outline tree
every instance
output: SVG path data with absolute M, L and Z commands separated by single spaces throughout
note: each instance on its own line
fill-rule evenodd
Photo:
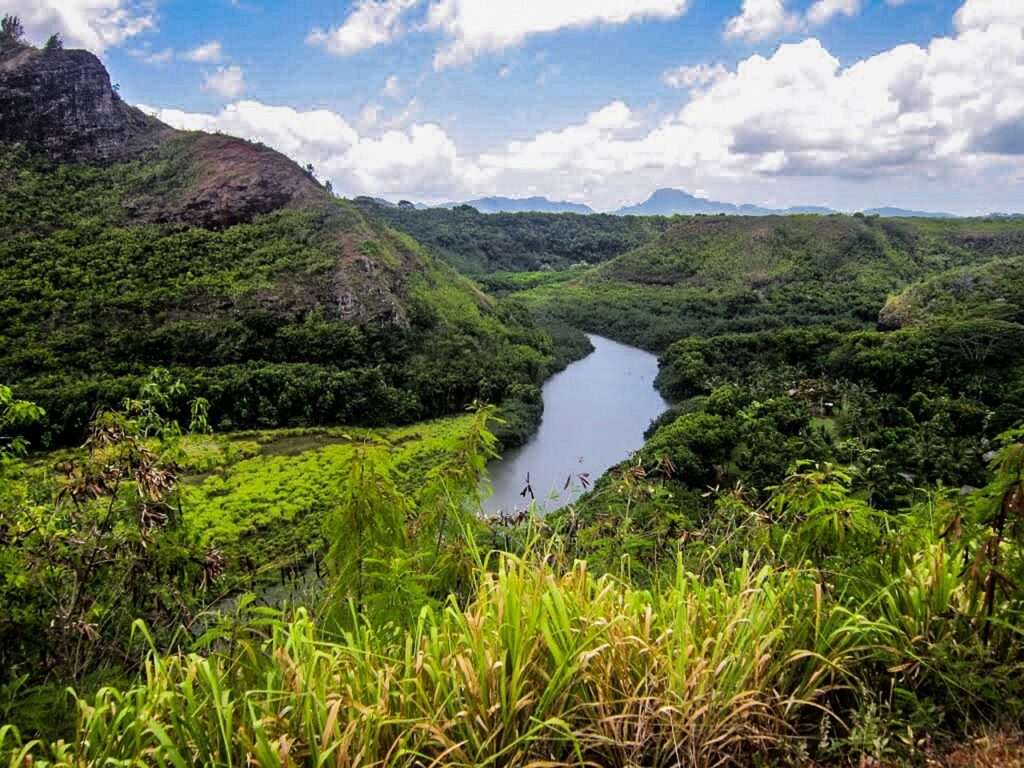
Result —
M 63 39 L 59 33 L 55 33 L 49 37 L 44 47 L 45 51 L 51 51 L 62 50 L 64 46 Z
M 44 414 L 43 410 L 32 403 L 15 399 L 11 389 L 4 385 L 0 385 L 0 462 L 5 456 L 18 455 L 24 452 L 27 446 L 23 438 L 17 435 L 11 436 L 3 435 L 6 430 L 30 425 L 41 420 Z
M 9 14 L 5 14 L 0 22 L 0 42 L 20 42 L 24 36 L 24 28 L 19 17 Z

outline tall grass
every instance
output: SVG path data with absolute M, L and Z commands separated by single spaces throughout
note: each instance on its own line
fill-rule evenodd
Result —
M 749 764 L 754 754 L 788 754 L 820 730 L 831 688 L 843 684 L 854 619 L 826 606 L 820 587 L 803 573 L 741 570 L 705 583 L 679 570 L 674 584 L 656 594 L 635 590 L 608 577 L 594 578 L 581 563 L 562 575 L 537 562 L 507 556 L 480 577 L 475 597 L 463 608 L 452 603 L 439 610 L 425 609 L 411 630 L 375 629 L 360 621 L 340 638 L 324 639 L 314 619 L 300 609 L 291 621 L 275 621 L 231 650 L 211 655 L 151 656 L 142 683 L 129 690 L 103 689 L 89 701 L 80 701 L 77 734 L 70 743 L 20 745 L 12 729 L 1 735 L 11 767 L 25 765 L 26 749 L 37 765 L 316 766 L 693 765 Z
M 14 727 L 0 728 L 0 765 L 84 766 L 339 766 L 694 766 L 789 764 L 806 759 L 918 757 L 933 735 L 962 733 L 980 723 L 1013 721 L 1024 712 L 1024 604 L 1016 584 L 1024 573 L 1020 544 L 996 524 L 1024 506 L 1024 450 L 1013 445 L 1014 468 L 970 500 L 944 493 L 875 527 L 860 524 L 874 512 L 836 490 L 835 474 L 817 469 L 792 477 L 806 492 L 777 507 L 778 521 L 757 513 L 742 515 L 746 541 L 762 543 L 755 555 L 730 545 L 725 557 L 679 552 L 676 567 L 647 590 L 611 575 L 594 575 L 583 560 L 567 567 L 559 540 L 528 525 L 521 554 L 490 553 L 478 546 L 465 507 L 450 506 L 476 485 L 474 475 L 440 475 L 416 521 L 419 537 L 380 537 L 364 567 L 341 567 L 315 615 L 302 608 L 287 614 L 265 610 L 225 632 L 208 632 L 206 654 L 161 654 L 153 641 L 139 682 L 128 689 L 109 687 L 77 700 L 78 724 L 68 741 L 24 742 Z M 447 600 L 389 584 L 407 574 L 372 570 L 381 552 L 403 569 L 405 547 L 426 540 L 441 573 L 447 548 L 466 561 Z M 354 523 L 338 525 L 340 541 L 389 502 L 391 483 L 385 471 L 366 492 L 353 485 L 351 495 L 369 503 Z M 387 610 L 376 609 L 355 586 L 360 575 L 373 576 Z M 988 591 L 996 572 L 1002 589 Z

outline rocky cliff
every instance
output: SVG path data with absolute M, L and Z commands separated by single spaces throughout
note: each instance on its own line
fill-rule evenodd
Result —
M 0 143 L 22 144 L 56 162 L 106 164 L 143 159 L 160 160 L 158 170 L 144 175 L 125 198 L 125 212 L 130 221 L 184 224 L 218 229 L 253 220 L 254 216 L 285 208 L 299 208 L 323 202 L 330 196 L 309 174 L 285 156 L 269 148 L 233 137 L 177 131 L 124 102 L 113 88 L 109 75 L 97 56 L 82 50 L 44 49 L 9 42 L 0 46 Z
M 0 141 L 25 143 L 44 150 L 51 159 L 62 161 L 107 161 L 125 158 L 155 146 L 173 130 L 123 102 L 113 88 L 108 74 L 99 59 L 89 52 L 78 50 L 41 50 L 25 45 L 7 43 L 0 52 Z

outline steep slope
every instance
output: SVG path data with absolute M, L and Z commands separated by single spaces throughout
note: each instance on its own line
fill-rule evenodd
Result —
M 416 242 L 333 197 L 299 166 L 271 149 L 230 137 L 173 131 L 122 103 L 96 57 L 80 51 L 39 51 L 21 46 L 3 53 L 0 104 L 15 106 L 3 115 L 4 141 L 0 148 L 0 318 L 0 379 L 48 409 L 47 435 L 52 442 L 73 441 L 97 405 L 114 403 L 135 392 L 139 379 L 155 366 L 168 367 L 197 394 L 210 399 L 213 423 L 223 427 L 337 422 L 368 423 L 403 422 L 455 411 L 476 398 L 498 401 L 519 385 L 533 386 L 545 363 L 550 341 L 521 313 L 497 303 L 451 269 L 434 261 Z
M 128 157 L 157 144 L 172 131 L 121 100 L 112 87 L 109 76 L 98 59 L 87 51 L 40 50 L 4 37 L 0 42 L 0 142 L 28 142 L 41 147 L 52 159 L 67 161 L 109 160 Z

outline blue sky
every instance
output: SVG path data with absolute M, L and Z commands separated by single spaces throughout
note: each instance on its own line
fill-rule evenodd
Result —
M 849 210 L 885 204 L 965 212 L 1024 209 L 1024 134 L 1024 3 L 1013 0 L 432 0 L 374 0 L 287 2 L 254 0 L 15 0 L 31 35 L 61 29 L 69 42 L 101 53 L 124 97 L 180 127 L 222 130 L 264 140 L 332 179 L 338 192 L 436 201 L 488 194 L 541 194 L 609 209 L 644 198 L 658 186 L 673 186 L 725 200 L 775 205 L 822 204 Z

